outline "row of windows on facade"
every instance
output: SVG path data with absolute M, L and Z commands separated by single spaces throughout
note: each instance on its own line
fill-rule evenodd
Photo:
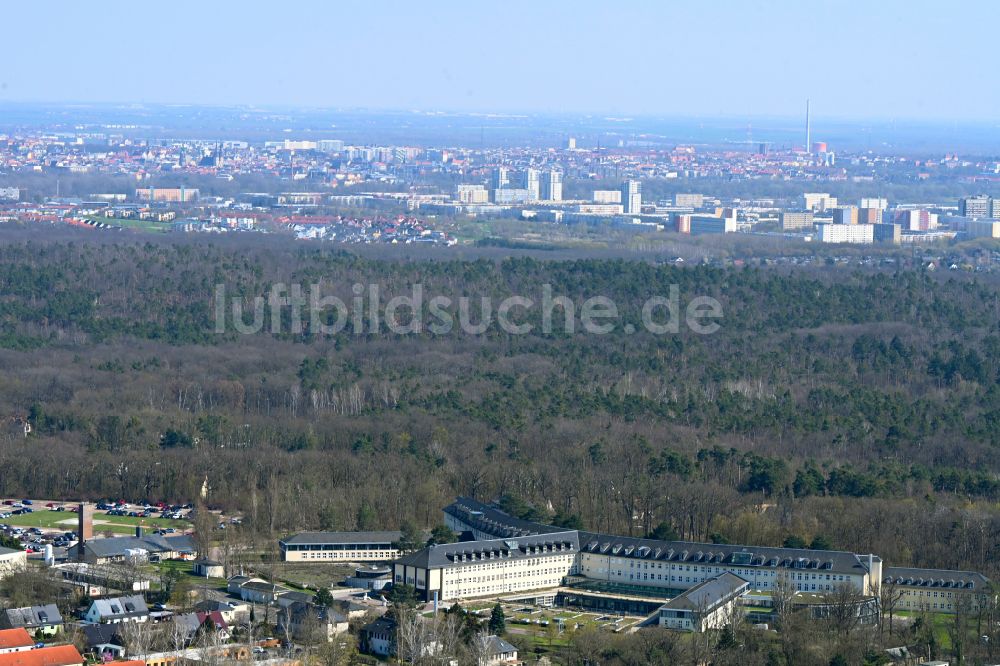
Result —
M 377 544 L 289 544 L 283 545 L 283 549 L 287 551 L 342 551 L 346 550 L 353 551 L 369 551 L 374 550 L 385 551 L 394 550 L 391 544 L 387 543 Z
M 556 578 L 551 580 L 539 581 L 530 586 L 506 585 L 481 586 L 477 587 L 452 589 L 452 587 L 446 586 L 447 593 L 457 596 L 474 596 L 502 592 L 508 592 L 515 591 L 519 589 L 530 589 L 536 585 L 547 586 L 554 586 L 558 585 L 560 581 Z
M 693 568 L 689 565 L 669 565 L 669 568 L 652 565 L 648 568 L 661 568 L 673 571 L 692 571 L 697 575 L 691 576 L 686 576 L 663 574 L 654 574 L 645 572 L 641 574 L 629 572 L 629 580 L 661 580 L 665 582 L 696 582 L 704 580 L 712 574 L 716 574 L 728 571 L 746 577 L 775 577 L 779 572 L 765 570 L 748 570 L 713 567 L 701 568 L 697 566 Z M 782 577 L 790 581 L 849 581 L 852 577 L 842 574 L 789 574 L 785 572 L 780 572 Z M 625 576 L 624 569 L 610 570 L 599 567 L 585 567 L 585 573 L 590 574 L 595 573 L 599 576 L 609 574 L 621 577 Z M 762 585 L 769 585 L 765 580 Z M 702 573 L 700 577 L 696 574 Z
M 461 567 L 461 571 L 474 571 L 488 569 L 516 567 L 525 567 L 536 566 L 546 563 L 563 563 L 570 564 L 575 560 L 575 556 L 554 556 L 556 557 L 522 559 L 506 560 L 488 561 L 481 564 L 470 565 Z

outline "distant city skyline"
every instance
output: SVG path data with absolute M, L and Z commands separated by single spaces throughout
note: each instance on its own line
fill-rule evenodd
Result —
M 206 3 L 179 0 L 166 11 L 154 6 L 121 2 L 90 4 L 16 4 L 5 8 L 6 35 L 7 67 L 0 69 L 0 102 L 69 102 L 441 110 L 446 111 L 576 113 L 639 116 L 805 118 L 805 99 L 811 99 L 813 118 L 990 121 L 1000 116 L 1000 91 L 990 49 L 1000 6 L 980 0 L 946 7 L 930 2 L 770 2 L 766 8 L 730 1 L 711 3 L 507 2 L 503 7 L 445 0 L 424 5 L 386 0 L 364 4 L 293 2 L 275 5 L 261 1 Z

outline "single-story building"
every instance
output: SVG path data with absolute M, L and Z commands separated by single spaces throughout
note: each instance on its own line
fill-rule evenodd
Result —
M 351 562 L 380 561 L 389 561 L 398 558 L 401 552 L 393 545 L 401 539 L 401 531 L 360 531 L 358 532 L 302 532 L 279 541 L 283 561 L 293 562 L 320 562 L 343 561 Z
M 356 568 L 354 575 L 347 578 L 345 583 L 348 587 L 373 590 L 381 590 L 392 582 L 392 568 L 389 566 L 373 566 L 361 566 Z
M 89 539 L 78 543 L 69 550 L 69 558 L 81 562 L 96 564 L 125 561 L 139 561 L 151 558 L 168 559 L 193 559 L 196 552 L 196 547 L 191 537 L 183 534 L 173 535 L 143 534 L 140 529 L 135 536 L 127 536 Z
M 240 586 L 239 596 L 242 600 L 253 603 L 268 604 L 273 604 L 282 594 L 292 591 L 282 586 L 270 583 L 264 581 L 252 580 Z
M 486 638 L 488 642 L 487 651 L 487 655 L 479 659 L 479 666 L 499 666 L 505 664 L 514 664 L 518 662 L 518 655 L 517 648 L 510 643 L 495 635 L 491 635 Z
M 286 608 L 298 603 L 312 603 L 315 599 L 314 595 L 309 593 L 290 590 L 286 592 L 282 592 L 276 599 L 277 603 L 279 607 Z
M 263 579 L 244 575 L 237 575 L 229 578 L 227 582 L 227 590 L 230 595 L 236 596 L 240 596 L 241 589 L 243 585 L 249 582 L 254 581 L 264 582 Z
M 193 575 L 209 578 L 223 578 L 225 575 L 225 567 L 220 563 L 216 561 L 208 559 L 203 559 L 194 561 L 193 568 Z

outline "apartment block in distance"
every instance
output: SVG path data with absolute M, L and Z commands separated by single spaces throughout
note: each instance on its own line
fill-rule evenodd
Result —
M 874 244 L 874 224 L 858 224 L 854 225 L 832 224 L 818 224 L 818 238 L 821 243 L 829 243 Z
M 832 215 L 833 223 L 838 224 L 858 224 L 858 208 L 855 206 L 842 206 L 832 210 Z
M 561 201 L 563 197 L 563 186 L 562 173 L 555 170 L 542 173 L 540 185 L 540 198 L 545 201 Z
M 623 212 L 627 215 L 640 214 L 642 198 L 641 193 L 641 183 L 637 180 L 628 180 L 621 185 L 621 200 L 623 207 Z
M 692 235 L 733 233 L 736 231 L 736 220 L 735 216 L 714 215 L 690 215 L 690 228 L 689 233 Z
M 675 207 L 689 207 L 693 209 L 697 209 L 703 206 L 705 197 L 703 194 L 693 193 L 675 193 L 673 198 Z
M 803 209 L 815 211 L 827 211 L 837 207 L 837 197 L 831 197 L 828 193 L 803 193 Z
M 196 201 L 199 196 L 199 190 L 195 188 L 150 188 L 136 189 L 136 199 L 140 201 L 174 203 L 184 203 Z
M 979 196 L 967 197 L 960 199 L 959 208 L 959 212 L 961 216 L 974 219 L 991 217 L 993 207 L 991 197 L 984 195 L 977 195 Z
M 793 231 L 807 229 L 812 229 L 814 225 L 814 214 L 811 209 L 806 211 L 783 211 L 780 215 L 782 230 L 787 231 Z
M 977 220 L 973 219 L 968 221 L 966 225 L 967 234 L 971 237 L 976 238 L 1000 238 L 1000 221 L 989 219 Z
M 602 204 L 607 204 L 622 203 L 622 192 L 619 190 L 594 190 L 592 194 L 592 199 L 593 203 Z
M 467 204 L 485 204 L 489 202 L 489 192 L 484 185 L 466 184 L 461 184 L 457 186 L 456 194 L 456 198 L 460 203 Z

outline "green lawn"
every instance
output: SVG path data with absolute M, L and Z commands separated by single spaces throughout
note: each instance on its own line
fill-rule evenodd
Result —
M 171 520 L 156 518 L 140 518 L 124 516 L 107 516 L 103 513 L 95 513 L 94 520 L 94 530 L 97 535 L 110 530 L 117 534 L 133 534 L 135 527 L 141 521 L 144 527 L 150 530 L 165 527 L 172 527 L 176 529 L 190 528 L 190 524 L 181 520 Z M 52 529 L 60 529 L 64 531 L 75 531 L 77 526 L 77 514 L 69 511 L 56 511 L 40 509 L 27 514 L 14 515 L 1 521 L 6 524 L 19 527 L 34 527 Z
M 109 225 L 132 229 L 136 229 L 149 232 L 168 232 L 171 228 L 171 223 L 167 223 L 145 220 L 118 218 L 112 218 L 100 216 L 88 216 L 87 219 L 94 222 L 102 222 Z
M 193 562 L 184 560 L 166 560 L 158 563 L 148 565 L 150 572 L 154 574 L 154 580 L 158 579 L 159 573 L 168 570 L 174 570 L 184 575 L 192 585 L 198 586 L 205 585 L 210 588 L 224 590 L 227 588 L 227 580 L 223 578 L 206 578 L 193 575 Z

